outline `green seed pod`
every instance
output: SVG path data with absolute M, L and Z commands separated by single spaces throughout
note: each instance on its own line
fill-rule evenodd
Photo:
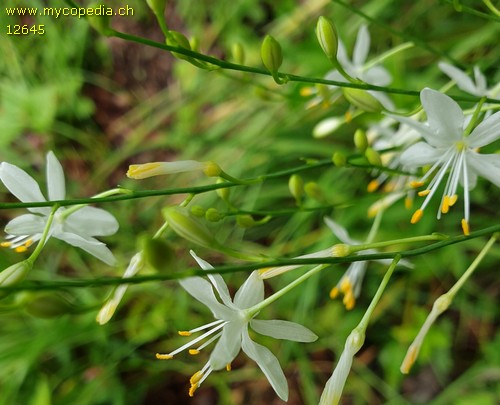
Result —
M 210 222 L 216 222 L 220 221 L 223 217 L 223 215 L 219 213 L 217 209 L 215 208 L 210 208 L 206 211 L 205 215 L 205 219 Z
M 211 248 L 218 247 L 219 243 L 213 238 L 213 234 L 205 225 L 201 223 L 192 216 L 191 216 L 186 208 L 176 206 L 163 208 L 162 213 L 165 219 L 169 224 L 170 227 L 180 236 L 192 242 L 205 247 Z
M 261 48 L 261 56 L 264 66 L 274 75 L 279 69 L 283 61 L 283 57 L 281 47 L 279 43 L 270 35 L 266 35 L 262 43 Z
M 384 109 L 382 105 L 376 98 L 366 91 L 361 89 L 353 88 L 348 88 L 344 87 L 343 92 L 346 99 L 353 105 L 364 111 L 369 112 L 380 112 Z
M 346 165 L 347 161 L 347 159 L 344 153 L 339 151 L 336 152 L 335 151 L 332 157 L 332 161 L 336 167 L 343 167 Z
M 190 208 L 190 213 L 196 217 L 200 217 L 199 218 L 206 216 L 205 215 L 206 210 L 201 206 L 197 205 L 195 205 Z
M 256 222 L 251 215 L 238 215 L 236 219 L 237 221 L 238 226 L 245 229 L 250 228 L 256 225 Z
M 338 36 L 337 31 L 333 22 L 325 17 L 320 16 L 317 23 L 316 28 L 316 35 L 320 45 L 326 56 L 331 60 L 337 60 L 338 40 Z
M 365 150 L 365 156 L 369 163 L 375 166 L 382 166 L 382 162 L 379 154 L 375 150 L 370 147 Z
M 356 147 L 360 152 L 364 152 L 368 146 L 368 139 L 367 139 L 365 131 L 361 129 L 357 129 L 355 132 L 354 137 L 354 143 Z
M 49 319 L 58 317 L 67 314 L 76 313 L 76 307 L 65 298 L 58 294 L 48 292 L 34 293 L 25 293 L 21 299 L 24 309 L 31 315 L 38 318 Z
M 304 183 L 302 177 L 296 174 L 294 174 L 290 177 L 288 185 L 290 192 L 295 199 L 297 203 L 297 205 L 299 205 L 303 196 L 304 192 Z
M 163 238 L 153 238 L 148 235 L 142 235 L 140 238 L 140 244 L 144 259 L 149 266 L 159 272 L 167 272 L 171 269 L 173 264 L 175 261 L 175 254 L 173 249 L 169 243 Z

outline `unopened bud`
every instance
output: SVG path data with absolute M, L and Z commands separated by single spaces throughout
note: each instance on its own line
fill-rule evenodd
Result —
M 191 45 L 188 39 L 181 33 L 173 30 L 169 30 L 169 34 L 166 39 L 166 44 L 170 46 L 192 50 Z M 175 56 L 180 59 L 190 61 L 193 59 L 189 56 L 188 56 L 174 52 L 171 53 Z
M 219 211 L 215 208 L 210 208 L 206 211 L 205 215 L 205 219 L 210 222 L 216 222 L 220 221 L 223 217 L 223 215 L 219 213 Z
M 360 109 L 367 112 L 380 112 L 384 109 L 381 103 L 372 95 L 365 90 L 354 88 L 350 88 L 344 87 L 343 92 L 345 97 L 351 104 Z
M 162 210 L 162 214 L 169 225 L 178 235 L 192 242 L 205 247 L 215 247 L 219 245 L 217 241 L 213 237 L 211 232 L 201 223 L 192 216 L 189 213 L 185 208 L 175 206 L 173 207 L 167 207 Z
M 219 165 L 214 162 L 210 161 L 205 163 L 205 166 L 203 170 L 204 174 L 209 177 L 218 177 L 222 172 L 222 170 Z
M 238 215 L 236 219 L 237 221 L 238 226 L 239 226 L 246 229 L 249 228 L 250 228 L 256 225 L 256 222 L 251 215 Z
M 63 315 L 77 312 L 75 306 L 62 296 L 58 294 L 46 292 L 39 293 L 25 293 L 21 299 L 24 309 L 31 315 L 40 318 L 46 319 L 55 318 Z
M 323 120 L 316 125 L 313 129 L 313 138 L 322 138 L 327 136 L 331 134 L 337 130 L 341 126 L 345 123 L 345 119 L 338 117 L 332 117 Z
M 354 137 L 354 143 L 356 147 L 359 151 L 363 152 L 367 149 L 368 145 L 368 140 L 366 136 L 365 131 L 361 129 L 357 129 L 355 132 Z
M 304 193 L 304 183 L 302 177 L 296 174 L 294 174 L 290 177 L 288 185 L 290 192 L 295 199 L 298 205 L 300 203 Z
M 306 195 L 320 202 L 325 201 L 325 198 L 323 193 L 321 189 L 317 183 L 313 182 L 309 182 L 305 184 L 304 189 Z
M 245 58 L 245 54 L 243 46 L 238 42 L 237 42 L 232 45 L 232 56 L 234 61 L 239 64 L 244 64 Z
M 336 60 L 337 56 L 338 44 L 338 35 L 335 26 L 332 21 L 323 16 L 320 16 L 317 23 L 316 28 L 316 35 L 320 45 L 326 56 L 331 60 Z
M 32 268 L 32 262 L 29 260 L 26 260 L 19 262 L 12 265 L 7 268 L 0 273 L 0 286 L 7 286 L 16 284 L 20 282 L 25 278 L 28 273 Z
M 347 159 L 344 153 L 339 151 L 336 152 L 335 151 L 332 157 L 332 161 L 336 167 L 343 167 L 346 165 L 347 161 Z
M 379 154 L 373 148 L 369 147 L 365 150 L 365 156 L 369 163 L 375 166 L 382 166 L 382 162 Z
M 205 216 L 206 209 L 201 206 L 197 205 L 195 205 L 190 208 L 190 213 L 196 217 L 198 217 L 200 218 Z
M 263 41 L 261 48 L 261 56 L 264 66 L 274 75 L 279 69 L 283 61 L 283 57 L 281 47 L 279 43 L 270 35 L 266 35 Z
M 222 200 L 227 202 L 229 198 L 229 191 L 230 193 L 229 187 L 227 187 L 223 188 L 216 189 L 217 194 Z M 225 183 L 227 182 L 223 179 L 221 178 L 218 178 L 216 182 L 216 184 L 220 184 Z
M 352 252 L 351 246 L 346 244 L 340 243 L 342 244 L 337 244 L 332 247 L 332 257 L 345 257 L 351 254 Z
M 153 12 L 154 14 L 159 16 L 163 16 L 164 14 L 165 9 L 167 0 L 146 0 L 146 2 L 149 7 Z

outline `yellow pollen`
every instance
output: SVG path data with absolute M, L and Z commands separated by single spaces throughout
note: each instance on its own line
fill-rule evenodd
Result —
M 174 356 L 167 354 L 162 354 L 156 353 L 156 358 L 160 360 L 168 360 L 173 358 Z
M 450 207 L 454 205 L 456 202 L 458 198 L 458 197 L 456 194 L 449 197 L 448 205 L 450 206 Z
M 430 190 L 423 190 L 417 193 L 419 197 L 420 195 L 420 197 L 427 196 L 430 192 Z
M 445 195 L 443 199 L 442 205 L 441 208 L 441 212 L 444 214 L 448 213 L 450 205 L 449 206 L 450 197 L 446 195 Z
M 16 251 L 14 252 L 20 253 L 25 252 L 27 251 L 27 247 L 23 245 L 21 246 L 19 246 L 14 249 Z
M 193 397 L 195 392 L 198 387 L 198 385 L 191 385 L 190 389 L 189 390 L 189 396 L 192 397 Z
M 423 215 L 423 210 L 421 209 L 419 209 L 415 211 L 411 219 L 411 224 L 413 224 L 417 223 L 421 219 Z
M 405 203 L 405 208 L 409 210 L 410 209 L 412 208 L 413 203 L 413 199 L 409 197 L 405 198 L 405 200 L 404 205 Z
M 181 337 L 182 336 L 186 337 L 191 336 L 191 332 L 187 331 L 178 331 L 178 333 Z
M 417 346 L 410 346 L 410 347 L 406 355 L 400 368 L 401 373 L 406 374 L 408 374 L 417 357 L 419 351 Z
M 377 180 L 373 180 L 371 181 L 370 181 L 367 187 L 367 191 L 371 193 L 377 190 L 380 184 L 379 183 Z
M 2 247 L 8 248 L 8 247 L 12 246 L 12 242 L 4 241 L 5 242 L 1 242 L 0 245 Z
M 415 188 L 416 188 L 420 187 L 424 185 L 424 182 L 420 181 L 411 181 L 410 183 L 410 187 Z
M 196 355 L 200 353 L 200 351 L 196 349 L 191 349 L 188 351 L 190 355 Z
M 197 385 L 199 381 L 200 381 L 203 376 L 203 374 L 200 369 L 199 371 L 196 372 L 191 376 L 190 381 L 189 379 L 191 385 Z
M 335 299 L 338 295 L 339 293 L 339 289 L 337 287 L 333 287 L 335 288 L 332 288 L 329 294 L 329 296 L 331 299 Z
M 231 371 L 231 363 L 228 363 L 226 366 L 226 370 L 229 371 Z
M 161 162 L 150 162 L 152 163 L 138 164 L 130 165 L 128 170 L 126 174 L 128 178 L 134 178 L 139 179 L 143 178 L 142 176 L 148 172 L 156 170 L 160 165 L 161 167 Z M 144 177 L 148 177 L 147 175 Z
M 464 235 L 468 236 L 470 234 L 470 230 L 468 222 L 464 219 L 463 218 L 461 222 L 462 228 Z
M 345 119 L 346 123 L 350 123 L 352 120 L 352 115 L 350 111 L 347 111 L 345 114 Z

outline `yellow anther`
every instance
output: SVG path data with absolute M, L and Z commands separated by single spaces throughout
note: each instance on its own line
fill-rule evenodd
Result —
M 200 381 L 203 376 L 203 374 L 200 369 L 199 371 L 196 372 L 191 376 L 190 381 L 189 379 L 191 385 L 197 385 L 199 381 Z
M 151 176 L 151 173 L 155 173 L 155 171 L 163 164 L 160 162 L 150 162 L 152 163 L 138 164 L 130 165 L 126 175 L 130 178 L 136 179 L 140 179 Z
M 448 205 L 450 206 L 450 207 L 454 205 L 456 202 L 458 198 L 458 197 L 456 194 L 449 197 Z
M 370 181 L 367 187 L 367 191 L 371 193 L 372 192 L 376 191 L 380 185 L 378 181 L 376 179 L 371 181 Z
M 413 224 L 417 223 L 421 219 L 423 215 L 423 210 L 421 209 L 419 209 L 415 211 L 411 219 L 411 224 Z
M 196 355 L 200 353 L 200 351 L 196 349 L 189 349 L 189 351 L 188 351 L 190 355 Z
M 337 287 L 333 287 L 330 292 L 329 295 L 329 296 L 331 299 L 335 299 L 338 295 L 339 293 L 339 289 Z
M 231 371 L 232 367 L 231 368 L 231 363 L 227 363 L 229 364 L 226 364 L 226 369 L 227 371 Z
M 191 332 L 187 331 L 178 331 L 178 333 L 181 337 L 182 336 L 186 337 L 191 336 Z
M 345 119 L 346 123 L 350 123 L 351 122 L 353 117 L 352 118 L 352 113 L 349 111 L 348 110 L 345 114 Z
M 203 171 L 206 176 L 211 177 L 215 177 L 219 176 L 222 172 L 222 170 L 218 164 L 214 162 L 210 161 L 205 163 L 205 167 Z
M 168 360 L 173 358 L 174 356 L 167 354 L 162 354 L 156 353 L 156 358 L 160 360 Z
M 351 310 L 354 308 L 355 304 L 355 298 L 351 291 L 350 293 L 346 293 L 344 297 L 343 302 L 344 305 L 347 310 Z
M 470 234 L 470 230 L 468 222 L 464 219 L 462 219 L 461 223 L 463 232 L 466 236 Z
M 299 91 L 300 96 L 304 97 L 308 97 L 314 94 L 314 88 L 312 87 L 302 87 Z
M 444 214 L 448 213 L 450 205 L 449 206 L 450 197 L 446 195 L 443 198 L 443 200 L 441 208 L 441 212 Z
M 348 278 L 345 278 L 341 281 L 340 286 L 340 291 L 345 294 L 352 293 L 352 284 Z
M 24 244 L 24 246 L 29 247 L 33 244 L 33 240 L 32 239 L 28 239 Z
M 430 190 L 423 190 L 417 193 L 419 197 L 420 195 L 420 197 L 427 196 L 430 192 Z
M 391 183 L 388 183 L 384 185 L 384 191 L 387 192 L 391 192 L 395 190 L 395 185 L 392 181 Z
M 413 204 L 413 199 L 409 197 L 406 197 L 404 203 L 406 209 L 408 209 L 408 210 L 412 208 Z
M 410 346 L 406 355 L 400 368 L 401 373 L 406 374 L 408 374 L 416 359 L 418 355 L 419 350 L 419 346 Z
M 20 253 L 25 252 L 27 251 L 27 247 L 23 245 L 21 246 L 19 246 L 14 249 L 16 251 L 14 252 Z
M 274 268 L 270 267 L 265 267 L 267 268 L 263 268 L 259 270 L 258 269 L 258 274 L 261 275 L 266 274 L 264 273 L 268 272 Z
M 8 248 L 8 247 L 12 246 L 12 242 L 4 241 L 5 242 L 1 242 L 0 245 L 2 247 Z
M 198 385 L 191 385 L 190 389 L 189 390 L 189 396 L 192 397 L 193 397 L 195 392 L 198 387 Z
M 424 182 L 420 181 L 411 181 L 410 183 L 410 187 L 415 188 L 416 188 L 420 187 L 424 185 Z

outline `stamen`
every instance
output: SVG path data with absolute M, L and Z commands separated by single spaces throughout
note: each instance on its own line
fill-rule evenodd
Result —
M 22 253 L 27 251 L 27 247 L 23 245 L 17 247 L 13 250 L 18 253 Z
M 343 299 L 343 303 L 345 307 L 347 310 L 351 310 L 354 308 L 355 304 L 355 298 L 351 291 L 350 291 L 346 293 Z
M 195 385 L 200 381 L 203 376 L 203 374 L 202 370 L 199 370 L 193 374 L 190 379 L 190 384 Z
M 441 209 L 441 212 L 444 214 L 448 213 L 450 205 L 449 206 L 450 197 L 446 195 L 443 198 Z
M 420 196 L 421 197 L 426 196 L 432 191 L 428 189 L 421 191 L 417 193 L 419 197 Z
M 346 123 L 350 123 L 352 120 L 352 113 L 349 111 L 348 110 L 345 114 L 345 119 Z
M 186 337 L 191 336 L 191 332 L 189 331 L 178 331 L 178 333 L 180 336 L 184 336 Z
M 160 360 L 168 360 L 173 358 L 175 356 L 167 354 L 162 354 L 156 353 L 156 358 Z
M 409 210 L 410 209 L 412 208 L 413 203 L 413 199 L 409 197 L 406 197 L 404 202 L 405 208 Z
M 347 295 L 348 292 L 352 292 L 352 284 L 348 278 L 346 277 L 341 281 L 340 286 L 340 291 Z
M 189 397 L 193 397 L 195 392 L 198 387 L 198 385 L 191 385 L 191 386 L 188 393 Z
M 5 242 L 1 242 L 0 245 L 1 247 L 8 248 L 12 246 L 12 242 L 4 241 Z
M 229 371 L 231 371 L 231 363 L 228 363 L 226 366 L 226 370 Z
M 413 215 L 410 222 L 413 224 L 417 223 L 422 218 L 423 214 L 423 210 L 421 209 L 417 209 Z
M 450 195 L 448 203 L 450 207 L 454 205 L 456 202 L 458 198 L 458 197 L 456 194 L 451 196 Z
M 424 185 L 424 182 L 422 181 L 411 181 L 410 183 L 410 187 L 414 188 L 418 188 Z
M 329 294 L 329 296 L 331 299 L 335 299 L 338 295 L 339 293 L 339 289 L 337 287 L 333 287 L 335 288 L 332 288 Z
M 372 192 L 376 191 L 380 185 L 378 181 L 375 179 L 371 181 L 370 181 L 367 187 L 367 191 L 371 193 Z
M 200 353 L 200 350 L 196 349 L 189 349 L 188 353 L 191 355 L 196 355 Z
M 464 219 L 462 219 L 461 224 L 464 235 L 468 236 L 470 234 L 470 230 L 468 222 Z
M 303 87 L 299 90 L 299 94 L 303 97 L 307 97 L 310 96 L 314 94 L 314 88 L 312 87 Z

